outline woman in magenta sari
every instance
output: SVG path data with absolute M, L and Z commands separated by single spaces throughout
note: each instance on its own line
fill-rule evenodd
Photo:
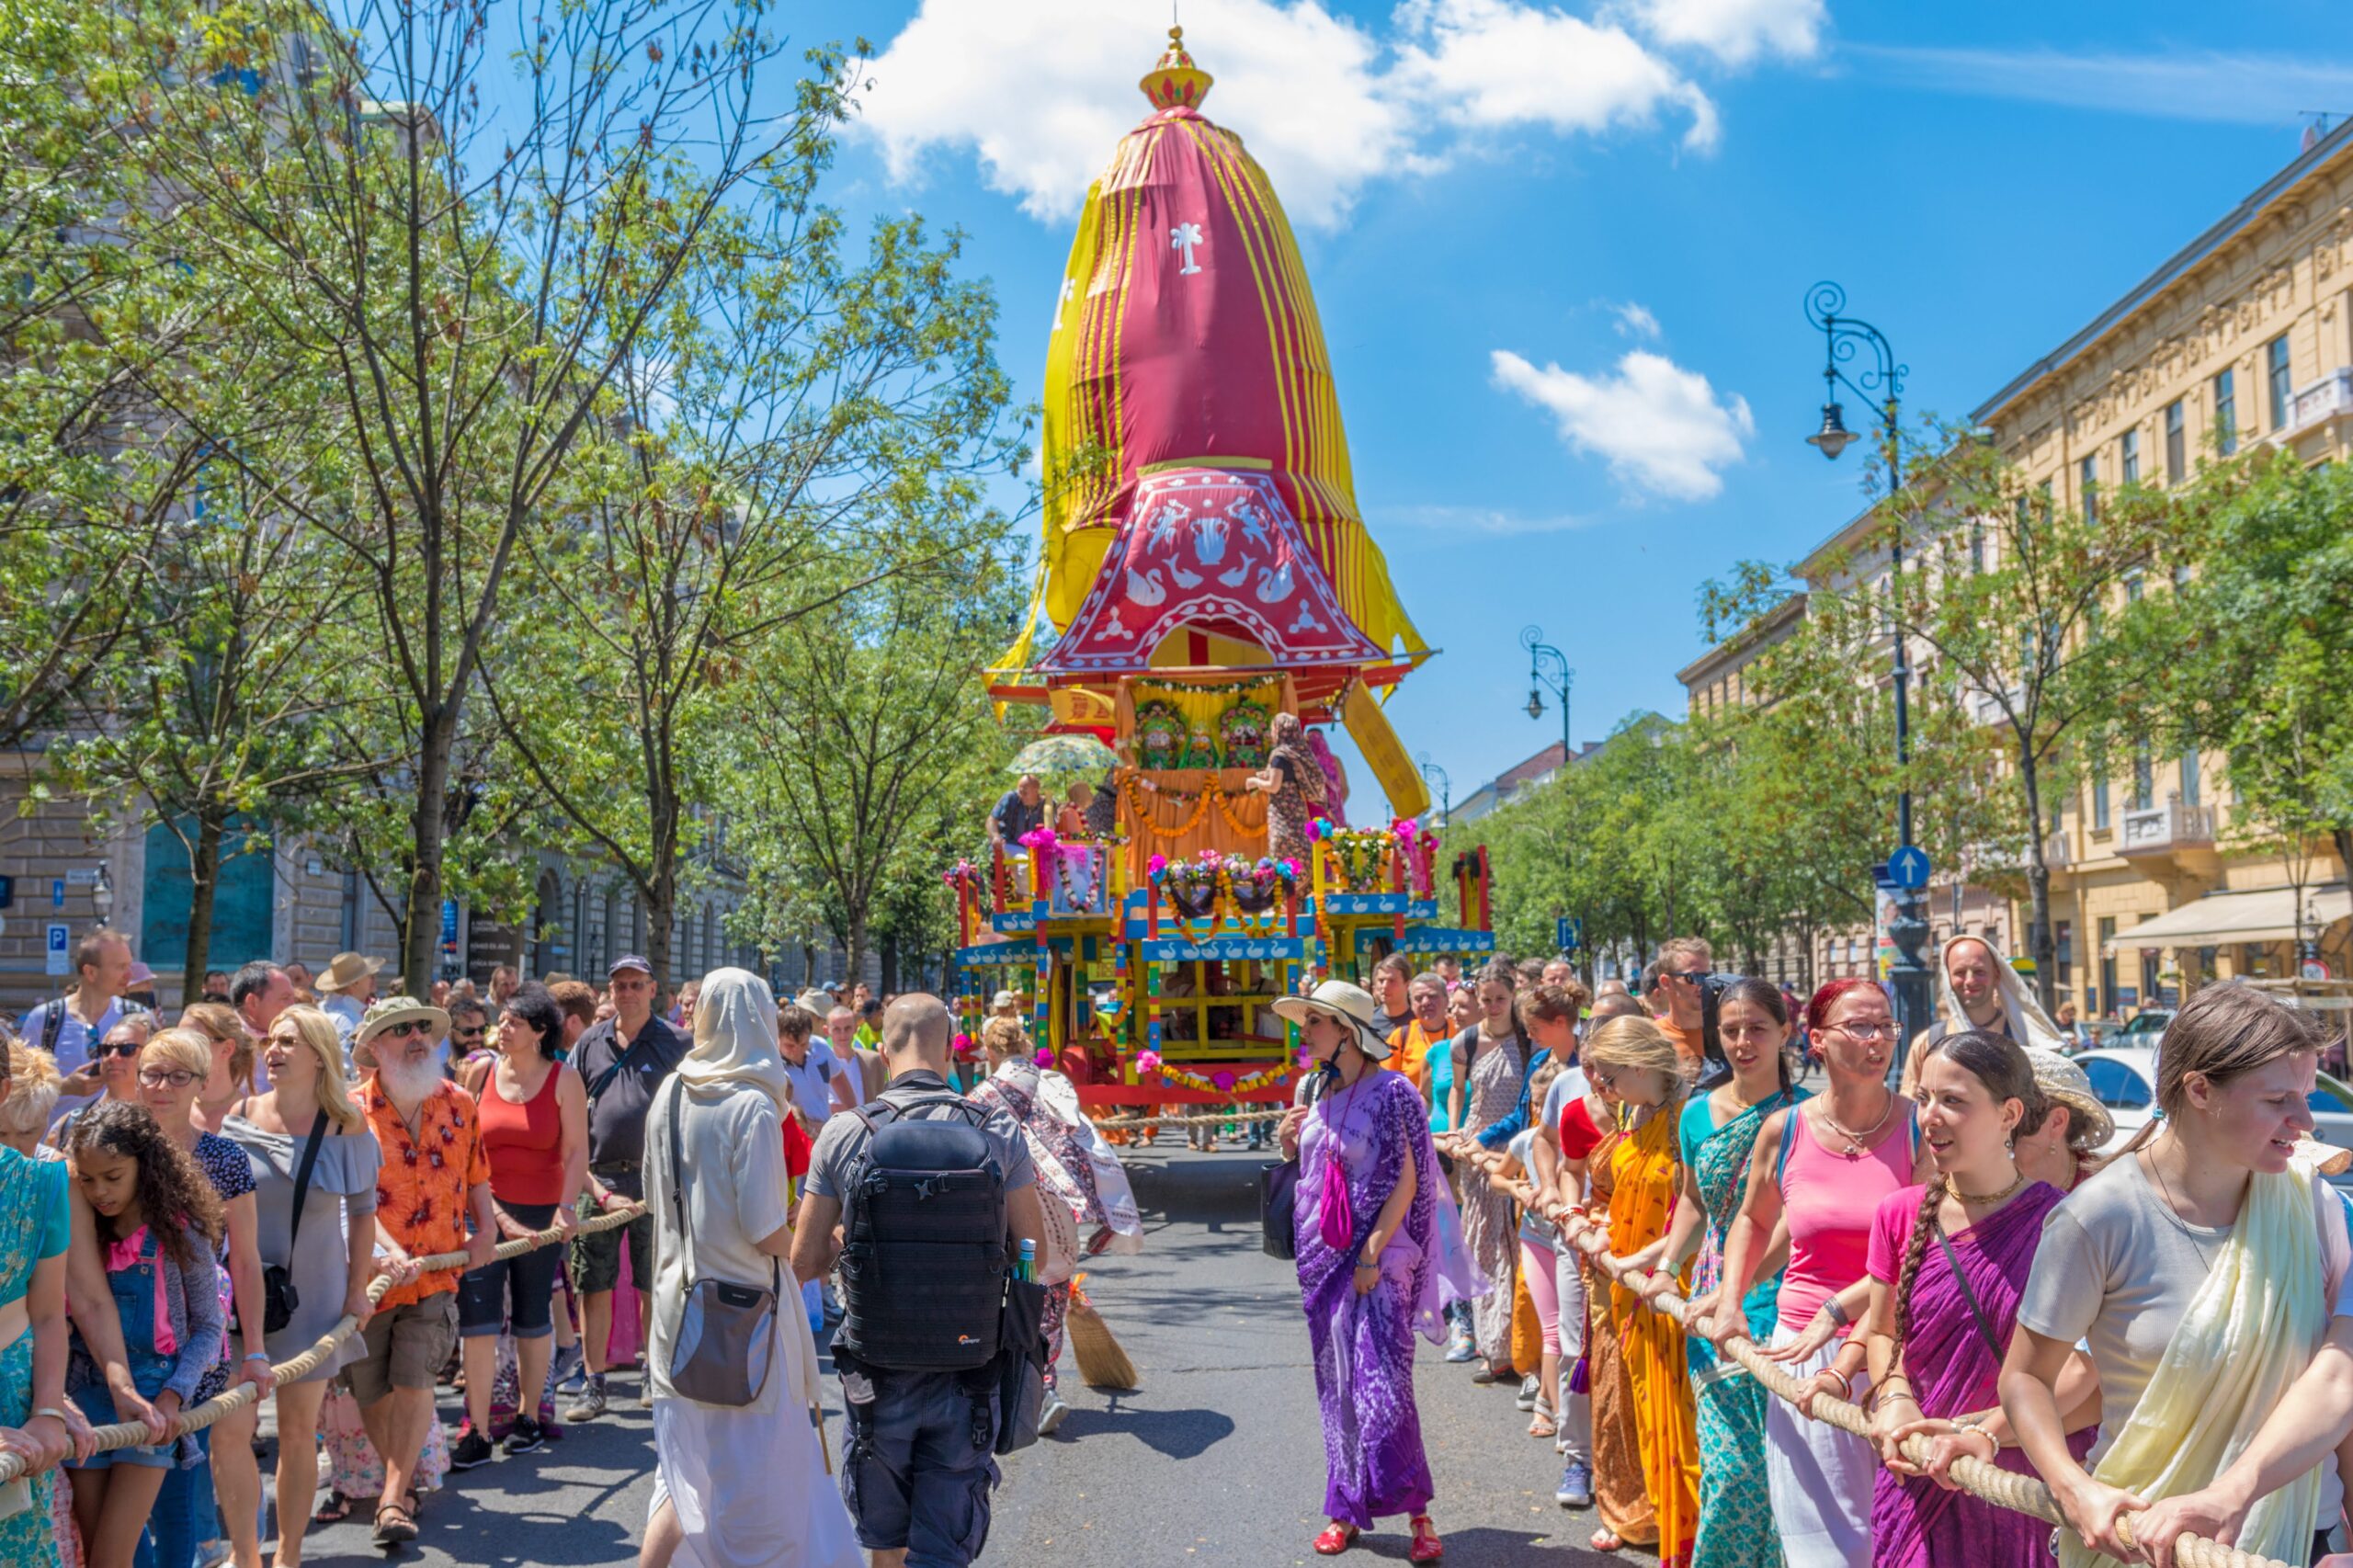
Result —
M 1950 1488 L 1949 1465 L 1961 1453 L 2025 1474 L 2033 1473 L 2000 1412 L 1995 1385 L 2047 1216 L 2063 1194 L 2023 1175 L 2014 1161 L 2014 1139 L 2039 1127 L 2049 1108 L 2025 1052 L 2005 1036 L 1973 1030 L 1942 1036 L 1922 1047 L 1920 1128 L 1936 1176 L 1888 1196 L 1878 1208 L 1870 1244 L 1870 1306 L 1864 1324 L 1872 1375 L 1872 1432 L 1887 1468 L 1876 1476 L 1871 1514 L 1872 1562 L 1879 1568 L 1977 1563 L 2046 1568 L 2054 1563 L 2049 1525 Z M 2097 1422 L 2097 1384 L 2079 1368 L 2073 1376 L 2075 1427 Z M 1915 1436 L 1927 1438 L 1931 1455 L 1925 1466 L 1904 1455 L 1902 1444 Z M 2089 1449 L 2092 1432 L 2077 1429 L 2070 1442 L 2078 1458 Z
M 1444 1339 L 1440 1276 L 1449 1275 L 1449 1293 L 1469 1296 L 1466 1264 L 1444 1256 L 1438 1213 L 1444 1187 L 1420 1095 L 1404 1076 L 1381 1067 L 1390 1046 L 1372 1028 L 1374 1000 L 1357 985 L 1327 981 L 1309 997 L 1279 999 L 1274 1011 L 1298 1025 L 1323 1089 L 1312 1104 L 1288 1112 L 1278 1129 L 1284 1153 L 1300 1161 L 1295 1228 L 1297 1267 L 1310 1334 L 1327 1458 L 1326 1528 L 1313 1544 L 1323 1556 L 1343 1553 L 1380 1517 L 1406 1514 L 1412 1532 L 1409 1561 L 1435 1562 L 1444 1551 L 1427 1512 L 1434 1491 L 1414 1398 L 1413 1335 L 1416 1328 L 1436 1345 Z

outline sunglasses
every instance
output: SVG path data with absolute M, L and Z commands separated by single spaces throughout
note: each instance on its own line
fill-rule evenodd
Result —
M 1687 971 L 1668 971 L 1668 977 L 1674 979 L 1695 984 L 1704 982 L 1710 977 L 1711 971 L 1703 969 Z
M 388 1026 L 379 1032 L 379 1038 L 388 1037 L 397 1039 L 412 1036 L 425 1036 L 430 1032 L 428 1025 L 421 1021 L 412 1020 Z
M 136 1057 L 143 1048 L 140 1043 L 131 1041 L 119 1041 L 102 1044 L 97 1052 L 102 1057 Z

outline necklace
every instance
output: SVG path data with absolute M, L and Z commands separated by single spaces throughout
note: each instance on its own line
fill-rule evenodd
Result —
M 1955 1185 L 1949 1188 L 1954 1196 L 1965 1204 L 1988 1204 L 1999 1202 L 2019 1190 L 2029 1179 L 2023 1173 L 2015 1173 L 2011 1182 L 1995 1192 L 1980 1195 L 1964 1191 Z
M 1832 1115 L 1824 1096 L 1821 1107 L 1821 1117 L 1832 1131 L 1847 1141 L 1848 1146 L 1843 1153 L 1846 1157 L 1859 1157 L 1868 1153 L 1868 1142 L 1878 1134 L 1892 1116 L 1897 1096 L 1889 1091 L 1886 1105 L 1880 1118 L 1868 1129 L 1859 1133 L 1849 1131 Z

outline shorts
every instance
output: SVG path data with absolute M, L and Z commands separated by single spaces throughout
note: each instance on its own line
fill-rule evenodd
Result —
M 87 1460 L 64 1459 L 63 1467 L 69 1470 L 102 1470 L 117 1467 L 137 1467 L 170 1470 L 176 1465 L 176 1438 L 159 1444 L 145 1444 L 97 1451 Z M 94 1381 L 72 1391 L 70 1396 L 93 1426 L 103 1426 L 118 1420 L 111 1392 L 102 1381 Z
M 964 1373 L 874 1370 L 864 1374 L 845 1370 L 842 1376 L 850 1439 L 840 1473 L 841 1491 L 861 1545 L 873 1551 L 906 1550 L 911 1562 L 969 1565 L 984 1547 L 991 1521 L 991 1492 L 999 1475 L 992 1456 L 996 1423 L 995 1389 L 980 1396 L 982 1409 L 964 1387 Z
M 366 1358 L 349 1364 L 343 1373 L 357 1402 L 364 1407 L 374 1404 L 396 1389 L 431 1391 L 456 1342 L 457 1294 L 445 1290 L 418 1301 L 379 1312 L 363 1330 Z
M 500 1259 L 461 1277 L 458 1293 L 460 1337 L 495 1336 L 509 1319 L 517 1340 L 551 1336 L 553 1331 L 551 1305 L 555 1283 L 566 1256 L 562 1246 L 549 1245 L 533 1249 L 513 1259 Z M 535 1232 L 549 1229 L 557 1205 L 501 1203 L 497 1207 L 518 1223 Z
M 650 1212 L 618 1229 L 578 1235 L 571 1245 L 571 1268 L 574 1291 L 582 1296 L 610 1292 L 618 1287 L 620 1270 L 620 1248 L 626 1237 L 633 1290 L 650 1293 L 654 1283 L 654 1222 Z

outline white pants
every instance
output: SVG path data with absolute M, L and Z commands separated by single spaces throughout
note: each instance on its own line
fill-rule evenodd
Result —
M 1558 1297 L 1558 1335 L 1560 1343 L 1560 1383 L 1555 1398 L 1557 1451 L 1567 1459 L 1590 1465 L 1592 1444 L 1590 1392 L 1571 1392 L 1574 1365 L 1585 1353 L 1587 1307 L 1583 1273 L 1578 1266 L 1579 1253 L 1565 1242 L 1555 1246 L 1555 1281 Z
M 1766 1462 L 1771 1509 L 1787 1568 L 1847 1568 L 1871 1560 L 1870 1512 L 1876 1464 L 1869 1443 L 1836 1427 L 1808 1419 L 1778 1395 L 1766 1400 Z M 1799 1363 L 1783 1363 L 1783 1369 L 1802 1382 L 1828 1366 L 1842 1342 L 1836 1339 Z M 1795 1331 L 1778 1326 L 1771 1340 L 1777 1347 L 1796 1338 Z

